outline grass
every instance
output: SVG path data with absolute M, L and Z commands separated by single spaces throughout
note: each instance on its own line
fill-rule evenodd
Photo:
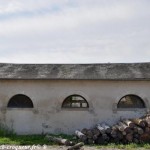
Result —
M 56 145 L 56 143 L 50 142 L 45 138 L 45 135 L 16 135 L 15 133 L 9 132 L 4 132 L 4 131 L 2 132 L 0 128 L 0 145 Z M 73 139 L 73 136 L 69 135 L 62 134 L 56 135 L 51 134 L 51 136 L 58 137 L 60 137 L 71 140 Z
M 46 136 L 38 135 L 14 135 L 16 136 L 12 136 L 0 137 L 0 145 L 4 144 L 15 145 L 36 145 L 40 144 L 38 145 L 44 145 L 44 144 L 48 145 L 53 143 L 48 142 L 44 137 Z
M 4 144 L 7 145 L 53 145 L 53 146 L 57 144 L 55 143 L 50 142 L 45 139 L 45 135 L 14 135 L 16 134 L 12 135 L 0 136 L 0 145 Z M 110 144 L 102 145 L 91 145 L 91 146 L 99 149 L 102 148 L 116 148 L 120 149 L 133 150 L 138 149 L 138 150 L 142 149 L 143 150 L 150 149 L 150 143 L 137 144 L 133 143 L 127 144 L 122 144 L 108 143 Z M 58 135 L 52 135 L 52 136 L 65 138 L 71 140 L 73 139 L 73 136 L 66 135 L 62 134 Z
M 55 143 L 49 142 L 46 138 L 45 140 L 45 135 L 17 135 L 12 131 L 8 130 L 2 126 L 0 126 L 0 145 L 58 145 Z M 91 146 L 99 149 L 102 148 L 115 148 L 129 150 L 136 150 L 136 149 L 140 150 L 145 150 L 150 149 L 150 143 L 145 143 L 137 144 L 133 143 L 127 144 L 122 144 L 108 143 L 110 144 L 102 145 L 89 145 Z M 51 136 L 57 137 L 61 137 L 70 140 L 74 140 L 74 136 L 62 134 L 56 135 L 51 134 Z

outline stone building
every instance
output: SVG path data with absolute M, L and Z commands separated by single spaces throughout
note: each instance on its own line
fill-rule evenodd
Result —
M 20 134 L 30 134 L 53 133 L 73 133 L 75 129 L 80 129 L 84 127 L 91 128 L 97 123 L 106 122 L 111 125 L 121 118 L 131 118 L 136 116 L 140 116 L 149 111 L 150 105 L 150 63 L 114 64 L 107 63 L 109 64 L 0 64 L 0 123 Z

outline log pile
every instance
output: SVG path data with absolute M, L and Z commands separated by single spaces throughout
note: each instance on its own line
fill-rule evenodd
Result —
M 78 130 L 75 131 L 75 134 L 78 140 L 79 141 L 83 142 L 86 144 L 106 144 L 109 142 L 120 143 L 124 143 L 124 144 L 132 142 L 135 143 L 150 142 L 150 115 L 146 115 L 140 118 L 128 119 L 121 120 L 114 125 L 113 126 L 109 126 L 107 123 L 97 124 L 94 128 L 90 129 L 85 128 L 80 131 Z

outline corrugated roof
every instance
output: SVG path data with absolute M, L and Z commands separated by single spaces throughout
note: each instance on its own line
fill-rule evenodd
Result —
M 111 80 L 149 80 L 150 78 L 150 63 L 118 63 L 98 64 L 14 64 L 0 63 L 0 79 L 90 79 Z

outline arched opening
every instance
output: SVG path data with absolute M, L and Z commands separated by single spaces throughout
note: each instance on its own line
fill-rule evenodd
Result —
M 144 101 L 143 102 L 142 98 L 139 97 L 139 96 L 131 94 L 128 95 L 124 96 L 119 100 L 119 101 L 117 105 L 117 108 L 145 108 L 146 107 Z
M 7 107 L 10 108 L 33 108 L 33 103 L 31 99 L 27 96 L 22 94 L 18 94 L 14 96 L 9 100 L 8 105 Z
M 85 98 L 79 95 L 71 95 L 69 96 L 64 100 L 62 104 L 62 108 L 89 108 L 89 105 Z

